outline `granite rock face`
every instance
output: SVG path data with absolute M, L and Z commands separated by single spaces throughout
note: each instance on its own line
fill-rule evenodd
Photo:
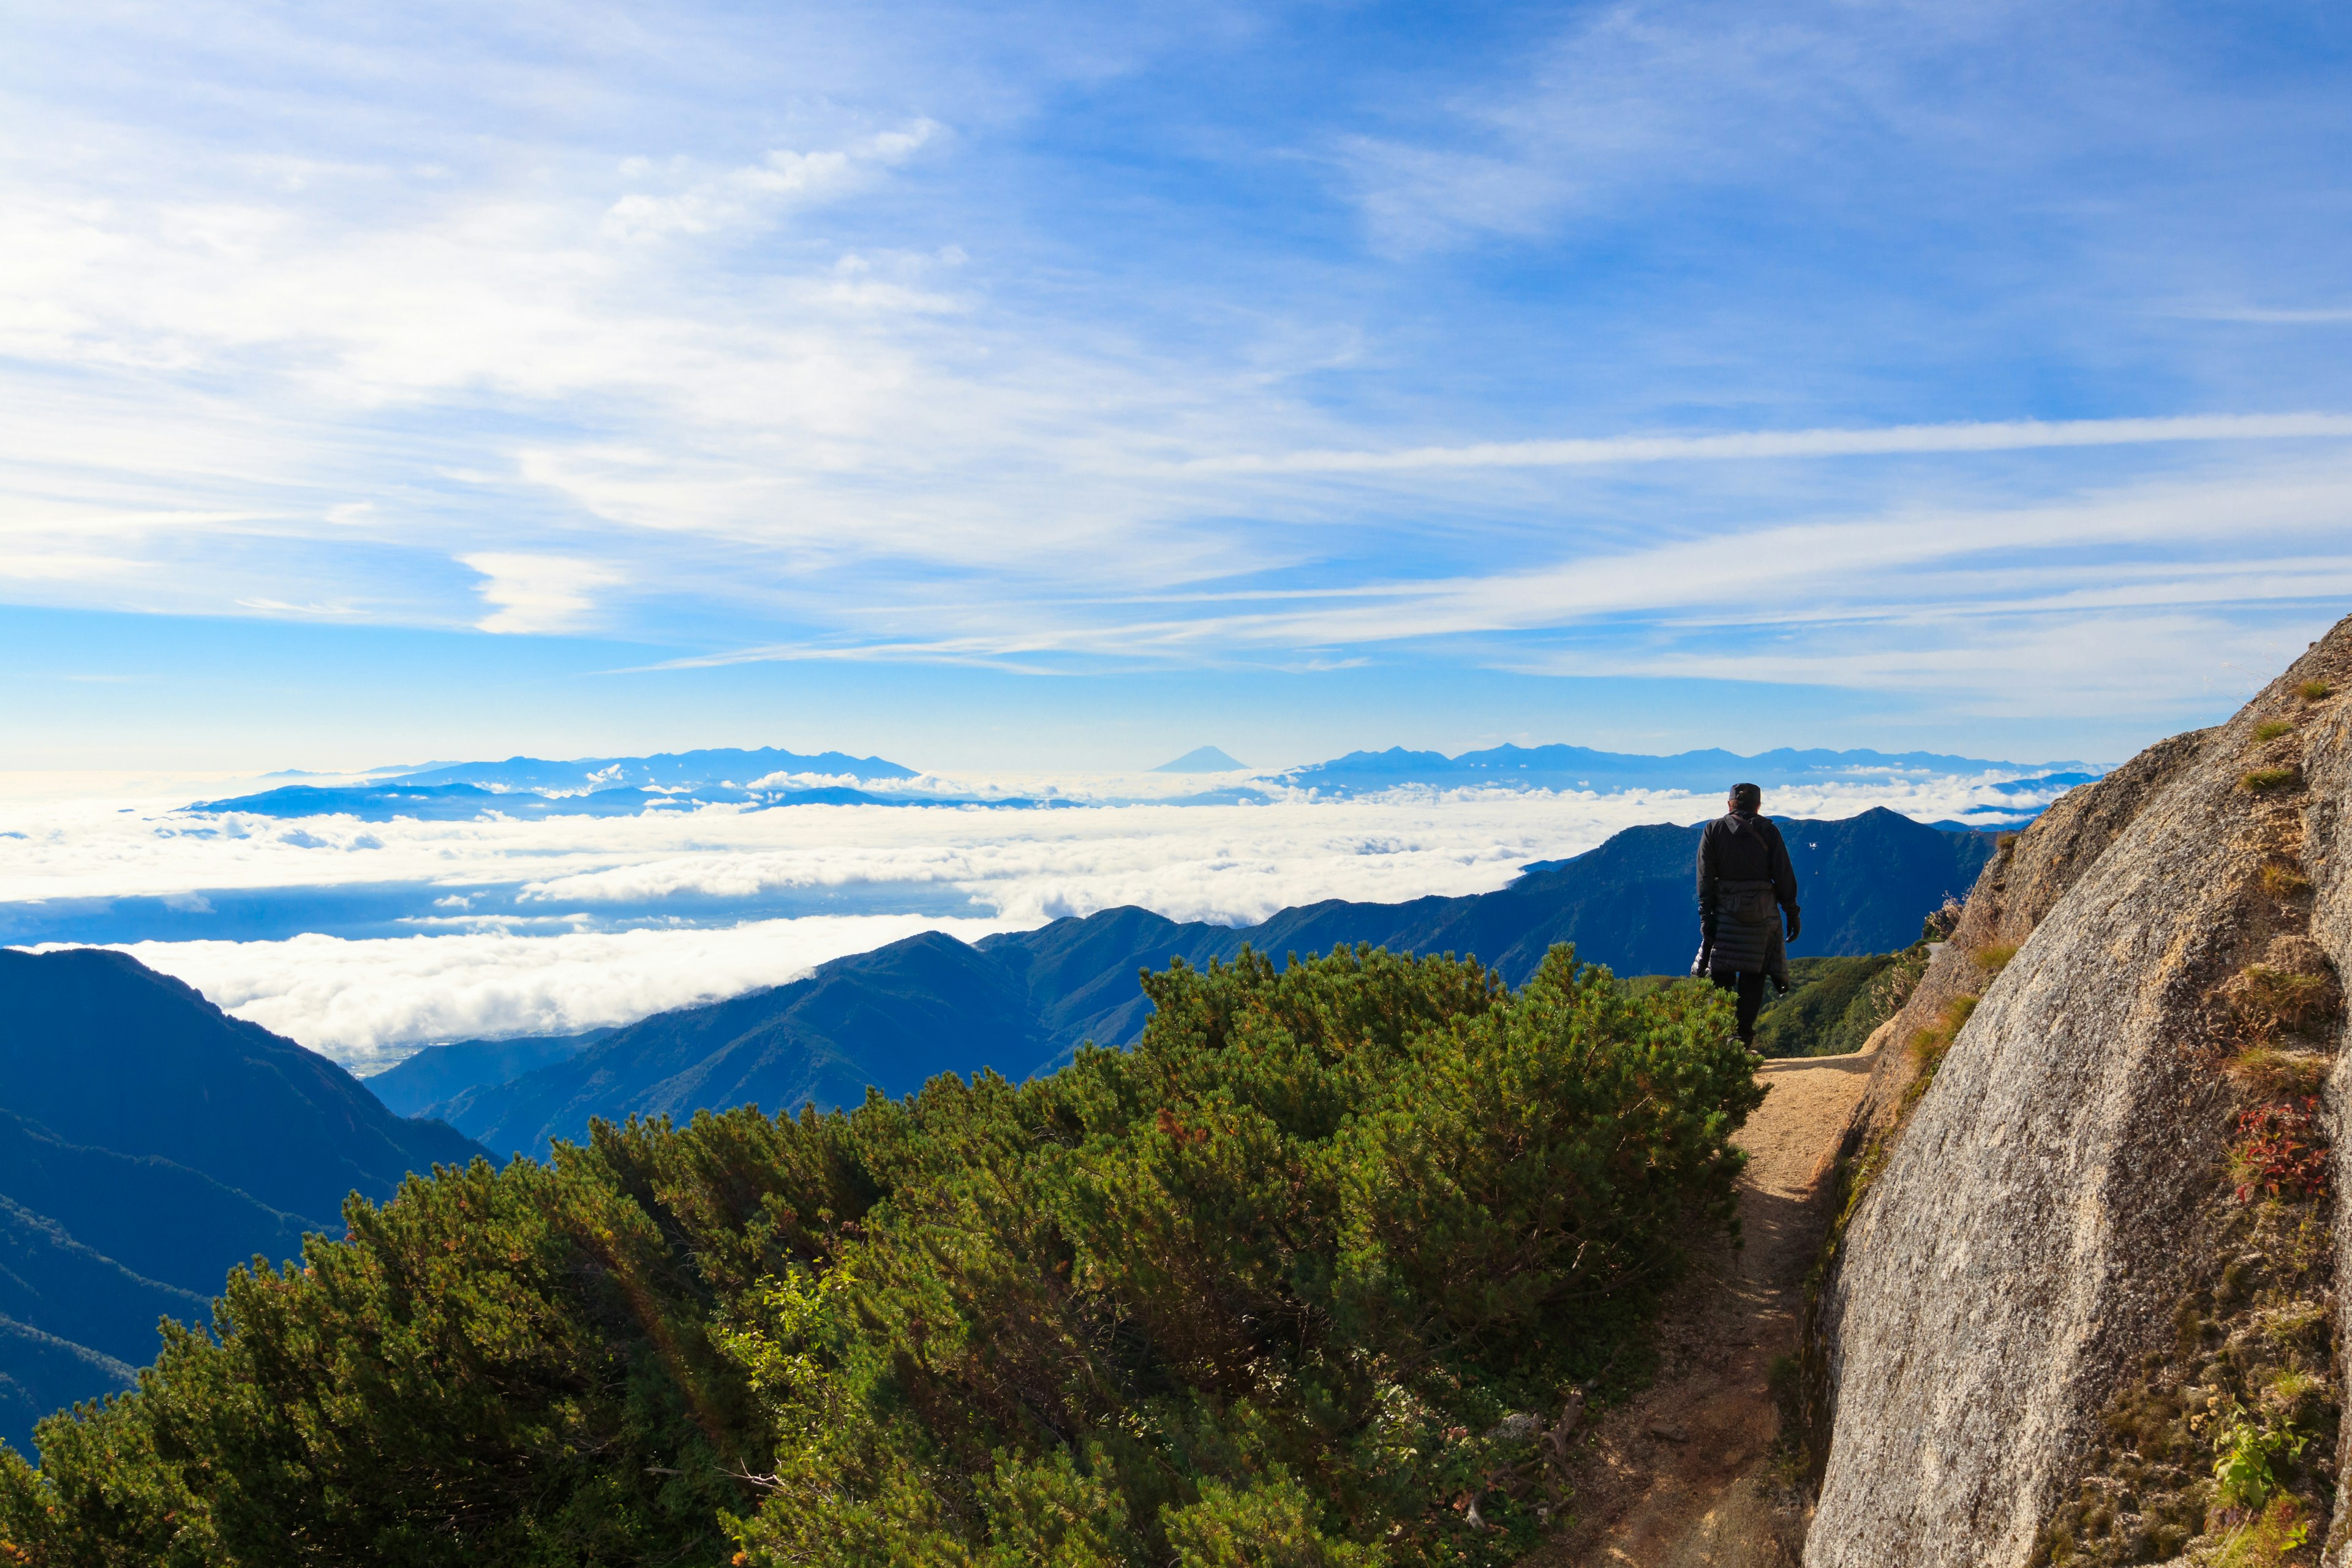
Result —
M 2021 1565 L 2095 1439 L 2095 1415 L 2142 1352 L 2159 1340 L 2197 1261 L 2182 1243 L 2200 1204 L 2212 1201 L 2238 1097 L 2221 1065 L 2250 1038 L 2241 992 L 2248 965 L 2352 968 L 2352 621 L 2344 622 L 2224 726 L 2169 740 L 2060 802 L 1985 870 L 1958 927 L 1895 1026 L 1896 1044 L 1970 990 L 1982 993 L 1853 1215 L 1817 1310 L 1832 1414 L 1826 1468 L 1804 1559 L 1811 1568 Z M 1914 1063 L 1889 1049 L 1849 1142 L 1893 1127 Z M 2352 1085 L 2340 1056 L 2329 1099 L 2339 1107 Z M 2352 1243 L 2339 1220 L 2338 1269 Z

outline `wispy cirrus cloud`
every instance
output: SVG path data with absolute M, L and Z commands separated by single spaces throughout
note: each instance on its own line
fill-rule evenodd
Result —
M 1759 583 L 1811 603 L 1778 624 L 1791 641 L 1993 601 L 2026 563 L 2088 592 L 2159 553 L 2184 594 L 2207 556 L 2255 540 L 2261 562 L 2325 558 L 2273 514 L 2277 475 L 2352 445 L 2352 378 L 2339 350 L 2343 215 L 2328 200 L 2352 142 L 2352 64 L 2290 8 L 1743 7 L 1706 0 L 1430 18 L 1289 5 L 1155 15 L 923 4 L 888 16 L 814 5 L 673 8 L 656 35 L 628 13 L 265 12 L 201 0 L 166 17 L 105 7 L 42 16 L 13 37 L 0 102 L 44 137 L 0 149 L 0 595 L 29 606 L 502 635 L 495 663 L 540 636 L 625 640 L 588 667 L 673 676 L 789 660 L 820 684 L 887 668 L 912 687 L 939 671 L 1305 670 L 1394 657 L 1486 668 L 1675 671 L 1711 656 L 1698 621 L 1748 625 L 1719 561 L 1765 553 Z M 2135 533 L 2068 521 L 2126 491 L 2206 507 L 2204 519 Z M 2216 624 L 2314 609 L 2255 568 Z M 1846 682 L 1855 665 L 1827 647 L 1779 666 Z M 1958 711 L 1928 670 L 1903 688 Z
M 605 212 L 604 231 L 625 238 L 639 239 L 674 234 L 702 235 L 728 226 L 770 221 L 775 209 L 796 201 L 818 199 L 845 190 L 870 172 L 900 163 L 939 135 L 943 128 L 929 119 L 918 119 L 904 128 L 879 132 L 842 147 L 812 152 L 775 148 L 754 163 L 688 184 L 670 195 L 635 191 L 617 199 Z M 640 177 L 654 173 L 653 162 L 639 157 L 623 164 L 623 174 Z
M 1970 712 L 2096 715 L 2125 700 L 2172 716 L 2242 693 L 2302 643 L 2297 628 L 2327 625 L 2352 599 L 2352 464 L 2322 447 L 2256 477 L 2201 475 L 2101 488 L 2031 507 L 1912 508 L 1890 514 L 1790 521 L 1724 537 L 1709 531 L 1533 561 L 1505 570 L 1366 581 L 1344 587 L 1159 593 L 1066 606 L 1056 616 L 972 613 L 935 625 L 923 641 L 757 647 L 694 656 L 680 665 L 705 667 L 762 661 L 1103 659 L 1159 666 L 1273 658 L 1298 647 L 1387 650 L 1559 676 L 1738 679 L 1926 692 Z M 2190 440 L 2259 439 L 2265 425 L 2191 427 Z M 2326 426 L 2298 421 L 2286 427 L 2307 437 Z M 2164 435 L 2099 431 L 2125 441 Z
M 1281 454 L 1202 458 L 1184 465 L 1191 471 L 1223 473 L 1373 473 L 1401 470 L 1502 468 L 1594 467 L 1635 464 L 2021 451 L 2075 447 L 2352 437 L 2352 414 L 2305 412 L 2053 421 L 2015 420 L 1885 427 L 1589 437 L 1416 447 L 1395 451 L 1303 450 Z

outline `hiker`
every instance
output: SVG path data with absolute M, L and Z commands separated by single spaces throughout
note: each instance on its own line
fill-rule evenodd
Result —
M 1797 885 L 1786 847 L 1775 824 L 1760 815 L 1761 790 L 1753 783 L 1740 783 L 1730 789 L 1725 816 L 1706 825 L 1697 856 L 1697 889 L 1703 943 L 1692 971 L 1737 994 L 1738 1037 L 1751 1048 L 1768 976 L 1783 996 L 1791 989 L 1780 912 L 1786 910 L 1786 941 L 1795 941 L 1801 931 Z

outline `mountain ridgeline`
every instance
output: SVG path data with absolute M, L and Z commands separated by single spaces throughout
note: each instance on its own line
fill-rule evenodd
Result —
M 773 1110 L 858 1104 L 871 1086 L 893 1096 L 912 1091 L 935 1074 L 992 1068 L 1019 1079 L 1066 1062 L 1082 1041 L 1120 1046 L 1139 1037 L 1150 1013 L 1136 975 L 1180 961 L 1197 969 L 1250 949 L 1277 957 L 1364 943 L 1399 952 L 1475 955 L 1509 984 L 1523 984 L 1559 942 L 1621 973 L 1684 973 L 1696 946 L 1691 868 L 1700 828 L 1664 826 L 1626 829 L 1587 854 L 1533 870 L 1495 893 L 1381 905 L 1329 900 L 1285 910 L 1255 927 L 1177 922 L 1130 906 L 969 944 L 932 932 L 822 965 L 809 978 L 714 1004 L 657 1015 L 607 1035 L 566 1058 L 510 1078 L 499 1067 L 516 1042 L 480 1042 L 425 1052 L 370 1082 L 391 1106 L 440 1117 L 494 1149 L 545 1154 L 554 1140 L 584 1138 L 592 1117 L 669 1116 L 752 1102 Z M 1937 831 L 1883 809 L 1839 821 L 1783 820 L 1806 910 L 1803 952 L 1875 953 L 1911 943 L 1926 913 L 1970 883 L 1994 849 L 1992 835 Z M 445 1086 L 477 1070 L 476 1086 L 450 1095 Z
M 339 815 L 370 822 L 631 816 L 726 803 L 764 808 L 801 805 L 982 806 L 1011 809 L 1069 806 L 1068 798 L 964 795 L 927 786 L 918 771 L 878 758 L 765 749 L 716 749 L 645 757 L 552 760 L 524 757 L 386 771 L 369 778 L 338 784 L 289 784 L 257 793 L 192 804 L 190 813 L 246 815 L 282 819 Z M 1329 798 L 1402 789 L 1710 792 L 1740 776 L 1766 786 L 1901 784 L 1928 778 L 1970 781 L 2003 798 L 1965 808 L 1964 815 L 1993 826 L 2012 822 L 2097 772 L 2081 762 L 2024 764 L 1936 753 L 1779 749 L 1748 757 L 1716 748 L 1665 756 L 1608 752 L 1564 743 L 1530 747 L 1509 745 L 1454 755 L 1393 747 L 1242 779 L 1189 795 L 1148 797 L 1160 804 L 1211 805 L 1267 801 L 1302 789 Z M 1150 771 L 1163 774 L 1251 773 L 1243 763 L 1213 746 L 1203 746 Z
M 1662 756 L 1604 752 L 1565 743 L 1531 747 L 1507 745 L 1454 755 L 1394 747 L 1380 752 L 1360 752 L 1279 774 L 1285 784 L 1329 795 L 1364 794 L 1405 786 L 1613 791 L 1714 789 L 1733 779 L 1747 779 L 1765 787 L 1883 782 L 1934 776 L 1965 778 L 2007 775 L 1994 788 L 2008 795 L 2047 795 L 2097 777 L 2097 771 L 2080 762 L 2053 762 L 2031 766 L 1939 753 L 1779 748 L 1748 757 L 1717 748 Z
M 229 1268 L 255 1258 L 297 1258 L 305 1232 L 341 1233 L 341 1209 L 348 1194 L 383 1202 L 408 1173 L 478 1156 L 481 1148 L 445 1125 L 394 1116 L 339 1066 L 255 1025 L 227 1016 L 188 986 L 110 951 L 78 950 L 36 954 L 0 949 L 0 1437 L 24 1446 L 35 1419 L 61 1405 L 128 1387 L 131 1369 L 155 1356 L 159 1316 L 202 1322 Z

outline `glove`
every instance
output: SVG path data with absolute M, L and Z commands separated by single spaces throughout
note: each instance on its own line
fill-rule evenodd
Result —
M 1786 912 L 1787 939 L 1790 942 L 1796 941 L 1801 933 L 1801 910 L 1791 906 Z
M 1705 973 L 1709 951 L 1703 945 L 1696 956 L 1689 973 L 1692 977 L 1702 977 Z

